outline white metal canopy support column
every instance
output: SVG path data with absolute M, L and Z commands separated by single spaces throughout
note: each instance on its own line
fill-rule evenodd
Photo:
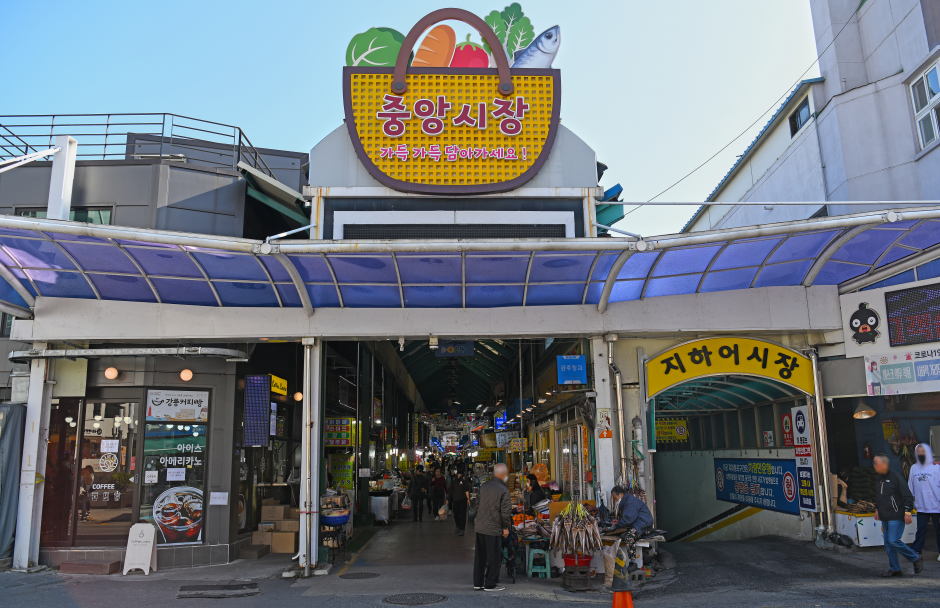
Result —
M 320 396 L 321 379 L 322 341 L 315 338 L 304 338 L 302 342 L 304 347 L 303 433 L 302 438 L 302 482 L 300 503 L 303 515 L 300 525 L 300 566 L 304 567 L 305 575 L 309 576 L 311 567 L 315 564 L 319 545 L 319 475 L 321 455 L 320 439 L 322 422 Z
M 627 250 L 620 253 L 611 268 L 602 290 L 601 296 L 599 300 L 597 308 L 599 313 L 604 313 L 607 309 L 611 293 L 617 277 L 625 264 L 635 251 L 631 250 Z
M 591 349 L 592 367 L 596 397 L 596 411 L 595 415 L 596 429 L 602 427 L 602 416 L 607 416 L 613 425 L 610 373 L 607 361 L 607 346 L 603 337 L 596 337 L 591 339 Z M 613 437 L 605 438 L 595 437 L 595 458 L 597 470 L 597 496 L 610 506 L 609 496 L 611 489 L 615 486 L 614 455 Z
M 306 315 L 310 318 L 314 313 L 314 309 L 304 283 L 296 267 L 286 254 L 278 253 L 274 255 L 284 267 L 291 279 L 296 289 Z
M 55 147 L 60 149 L 53 156 L 52 170 L 47 207 L 47 219 L 69 220 L 75 167 L 77 155 L 77 141 L 69 135 L 57 135 L 55 142 Z
M 44 359 L 36 359 L 31 362 L 24 435 L 13 561 L 13 569 L 23 570 L 38 563 L 44 484 L 42 476 L 45 472 L 52 388 L 46 381 L 54 363 Z M 41 350 L 46 348 L 46 342 L 35 342 L 33 348 Z

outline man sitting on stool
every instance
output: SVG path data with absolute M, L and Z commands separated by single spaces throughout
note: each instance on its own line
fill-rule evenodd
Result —
M 636 544 L 640 537 L 653 528 L 653 518 L 650 511 L 645 502 L 625 492 L 622 486 L 615 486 L 612 490 L 612 500 L 617 506 L 616 514 L 620 517 L 610 530 L 627 530 L 622 534 L 622 538 L 627 544 L 627 554 L 631 561 L 637 559 L 637 551 Z

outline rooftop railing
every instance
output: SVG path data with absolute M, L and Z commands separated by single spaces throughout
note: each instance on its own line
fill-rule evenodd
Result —
M 159 113 L 121 114 L 8 115 L 0 117 L 0 160 L 6 160 L 53 147 L 57 135 L 70 135 L 79 142 L 77 160 L 141 160 L 156 159 L 211 166 L 234 170 L 242 162 L 276 179 L 261 155 L 239 127 L 175 114 Z

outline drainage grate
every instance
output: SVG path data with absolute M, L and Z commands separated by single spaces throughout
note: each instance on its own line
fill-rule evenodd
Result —
M 356 572 L 352 573 L 347 573 L 339 576 L 339 578 L 349 580 L 368 579 L 378 577 L 379 575 L 378 573 L 364 572 Z
M 256 583 L 246 583 L 242 584 L 218 585 L 199 585 L 181 586 L 176 596 L 177 599 L 190 598 L 219 598 L 242 597 L 257 595 L 262 594 Z
M 431 604 L 441 602 L 447 600 L 446 596 L 428 593 L 409 593 L 390 596 L 383 599 L 383 602 L 391 604 L 410 606 L 415 606 Z

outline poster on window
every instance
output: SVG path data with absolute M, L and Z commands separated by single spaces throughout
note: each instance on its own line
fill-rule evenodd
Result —
M 203 542 L 203 523 L 204 519 L 203 496 L 205 484 L 206 434 L 206 425 L 147 422 L 144 435 L 144 472 L 141 496 L 140 517 L 142 521 L 155 524 L 157 528 L 156 541 L 161 545 L 193 544 Z
M 146 410 L 146 421 L 161 421 L 206 422 L 208 418 L 209 406 L 209 391 L 172 390 L 151 389 L 147 391 Z

